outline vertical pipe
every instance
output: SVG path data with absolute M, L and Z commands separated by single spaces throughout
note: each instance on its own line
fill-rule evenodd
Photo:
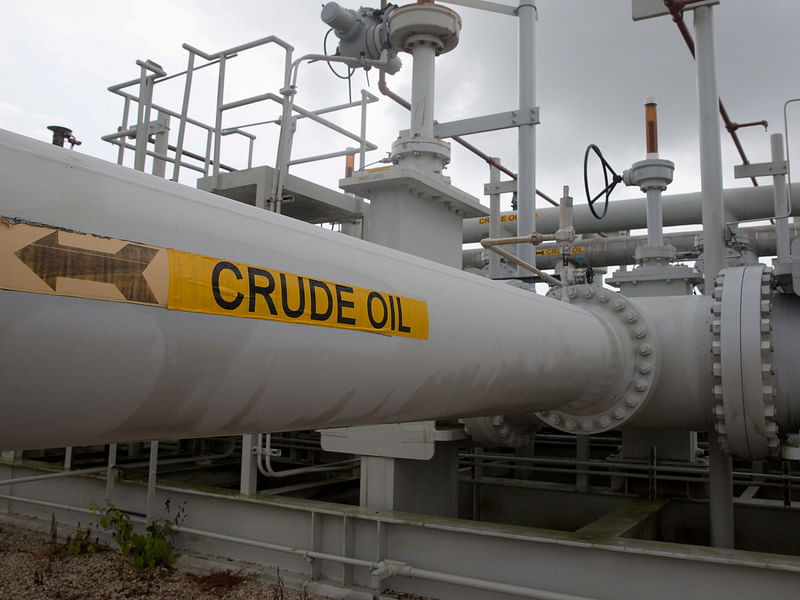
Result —
M 410 132 L 412 138 L 432 139 L 434 135 L 434 104 L 435 82 L 435 50 L 432 45 L 422 42 L 412 48 L 413 64 L 411 113 Z
M 662 206 L 661 198 L 662 194 L 661 190 L 656 188 L 649 188 L 646 193 L 646 208 L 647 228 L 648 246 L 655 247 L 663 246 L 663 229 Z
M 360 145 L 359 160 L 359 170 L 363 170 L 365 168 L 366 142 L 367 116 L 367 92 L 362 89 L 361 112 Z
M 190 49 L 189 54 L 182 106 L 175 155 L 175 162 L 173 166 L 173 171 L 172 180 L 176 182 L 179 180 L 179 175 L 182 157 L 188 113 L 189 101 L 193 77 L 195 55 L 194 51 Z
M 501 223 L 500 206 L 500 193 L 492 193 L 490 196 L 490 208 L 489 237 L 496 239 L 501 236 L 500 227 Z M 499 278 L 501 265 L 500 260 L 500 255 L 490 249 L 489 254 L 489 274 L 490 278 L 495 279 Z M 500 165 L 500 157 L 493 157 L 494 164 L 490 164 L 490 185 L 497 185 L 500 181 L 500 171 L 495 164 Z
M 790 252 L 790 246 L 791 240 L 789 230 L 788 218 L 776 218 L 776 252 L 779 262 L 787 262 L 791 261 Z M 775 217 L 789 213 L 787 197 L 786 174 L 773 175 L 773 190 Z M 779 133 L 770 135 L 771 149 L 771 159 L 773 164 L 783 164 L 785 160 L 783 139 L 783 135 Z
M 720 133 L 718 117 L 719 98 L 717 88 L 712 13 L 711 6 L 702 6 L 694 9 L 694 17 L 699 120 L 703 231 L 705 295 L 712 295 L 714 279 L 724 265 L 724 223 Z M 709 439 L 711 542 L 714 547 L 734 547 L 733 523 L 733 505 L 732 462 L 719 445 L 715 435 L 710 435 Z
M 518 152 L 519 160 L 517 185 L 518 210 L 517 233 L 518 237 L 525 237 L 536 231 L 535 214 L 535 124 L 526 124 L 518 127 Z M 519 29 L 519 113 L 526 113 L 535 108 L 535 24 L 537 13 L 535 3 L 529 2 L 520 5 L 518 9 Z M 536 255 L 534 247 L 530 244 L 518 245 L 518 257 L 525 262 L 535 266 Z M 525 275 L 529 275 L 526 270 Z
M 717 89 L 712 14 L 712 7 L 702 6 L 694 9 L 696 58 L 699 118 L 701 182 L 703 201 L 702 209 L 703 225 L 704 273 L 706 294 L 712 294 L 714 278 L 724 266 L 724 223 L 720 133 L 718 112 L 719 98 Z

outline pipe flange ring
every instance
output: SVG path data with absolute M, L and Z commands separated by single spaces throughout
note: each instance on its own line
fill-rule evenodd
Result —
M 652 394 L 658 372 L 657 347 L 654 334 L 632 302 L 621 294 L 589 284 L 580 284 L 550 290 L 547 296 L 560 300 L 565 292 L 571 304 L 580 306 L 595 314 L 614 331 L 620 344 L 623 366 L 616 386 L 606 402 L 600 406 L 596 404 L 589 407 L 566 407 L 555 410 L 540 411 L 535 414 L 547 424 L 562 431 L 575 434 L 598 434 L 622 426 L 643 408 Z
M 775 395 L 772 332 L 772 305 L 771 300 L 774 277 L 772 270 L 762 265 L 734 267 L 723 270 L 716 279 L 713 298 L 711 327 L 714 383 L 712 392 L 714 401 L 713 417 L 719 445 L 729 454 L 755 460 L 778 454 L 780 448 Z

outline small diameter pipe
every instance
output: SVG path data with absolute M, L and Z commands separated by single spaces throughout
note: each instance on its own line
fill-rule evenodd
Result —
M 543 271 L 515 256 L 509 252 L 499 247 L 500 245 L 519 244 L 524 244 L 528 242 L 535 245 L 546 240 L 553 240 L 555 236 L 549 235 L 545 236 L 534 232 L 530 236 L 524 237 L 493 239 L 487 239 L 481 240 L 481 245 L 485 248 L 492 250 L 509 261 L 533 273 L 551 285 L 560 287 L 566 284 L 551 276 Z
M 502 593 L 520 597 L 542 600 L 589 600 L 587 597 L 561 593 L 497 582 L 417 568 L 406 564 L 396 564 L 386 561 L 382 565 L 387 576 L 400 576 L 423 579 L 493 592 Z
M 301 474 L 325 472 L 335 470 L 340 470 L 346 468 L 355 466 L 360 462 L 360 458 L 346 460 L 305 467 L 275 471 L 272 466 L 271 461 L 271 434 L 267 433 L 265 442 L 263 446 L 261 442 L 263 434 L 258 434 L 258 440 L 257 444 L 259 456 L 264 456 L 263 465 L 261 459 L 257 460 L 257 464 L 259 472 L 266 477 L 275 478 L 283 478 Z

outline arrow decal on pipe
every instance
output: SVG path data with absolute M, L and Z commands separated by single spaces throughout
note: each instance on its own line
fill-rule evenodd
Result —
M 158 252 L 156 248 L 129 243 L 115 253 L 110 253 L 59 244 L 58 231 L 54 231 L 14 252 L 17 257 L 54 291 L 56 291 L 58 278 L 74 279 L 109 283 L 117 287 L 127 301 L 154 304 L 159 304 L 143 274 Z

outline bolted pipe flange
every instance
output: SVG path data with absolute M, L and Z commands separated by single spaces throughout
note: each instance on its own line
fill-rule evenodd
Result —
M 645 406 L 653 391 L 658 373 L 658 355 L 655 337 L 640 313 L 630 301 L 619 293 L 587 284 L 582 284 L 549 291 L 548 296 L 560 298 L 565 292 L 571 304 L 587 309 L 601 319 L 615 333 L 620 345 L 623 367 L 616 386 L 602 407 L 596 404 L 586 408 L 565 408 L 536 412 L 537 416 L 548 425 L 569 433 L 584 434 L 596 434 L 611 430 L 626 423 Z
M 763 265 L 725 268 L 716 279 L 713 297 L 711 330 L 713 337 L 711 350 L 713 357 L 712 370 L 714 378 L 712 393 L 714 402 L 713 417 L 720 446 L 727 452 L 738 457 L 756 460 L 777 455 L 780 450 L 776 409 L 772 335 L 772 303 L 773 271 Z

